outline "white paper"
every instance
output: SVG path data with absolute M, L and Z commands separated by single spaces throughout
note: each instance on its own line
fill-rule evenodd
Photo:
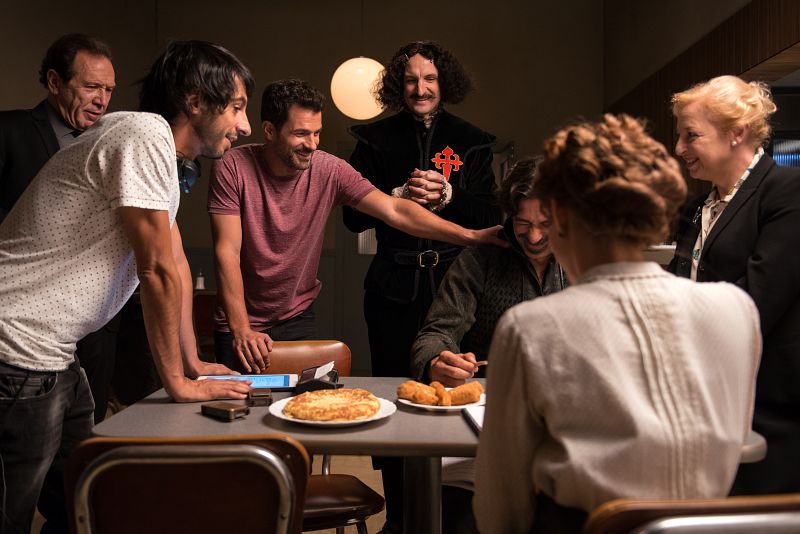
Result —
M 332 361 L 317 368 L 314 377 L 316 380 L 326 375 L 333 370 L 334 366 L 334 361 Z
M 484 417 L 485 410 L 485 406 L 483 405 L 481 406 L 472 406 L 464 408 L 463 413 L 475 430 L 476 429 L 478 431 L 482 429 Z

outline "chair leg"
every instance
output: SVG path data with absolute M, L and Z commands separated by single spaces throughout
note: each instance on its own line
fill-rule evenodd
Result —
M 358 534 L 368 534 L 368 532 L 365 521 L 361 521 L 356 524 Z
M 336 534 L 344 534 L 345 530 L 344 527 L 336 527 Z
M 328 475 L 330 474 L 331 462 L 331 455 L 323 455 L 322 464 L 322 474 L 324 475 Z M 339 533 L 337 532 L 337 534 L 341 534 Z

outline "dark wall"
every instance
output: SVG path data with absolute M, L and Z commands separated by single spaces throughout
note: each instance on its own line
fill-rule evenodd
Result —
M 39 64 L 48 45 L 62 33 L 79 31 L 103 37 L 114 49 L 118 85 L 110 110 L 135 109 L 137 100 L 136 80 L 142 77 L 168 40 L 193 38 L 213 41 L 228 47 L 253 70 L 257 81 L 256 94 L 248 109 L 254 133 L 248 142 L 261 142 L 258 118 L 259 94 L 268 81 L 289 77 L 305 78 L 329 95 L 329 78 L 340 62 L 359 54 L 385 62 L 399 45 L 415 39 L 436 39 L 454 51 L 477 77 L 478 91 L 452 110 L 505 140 L 515 140 L 518 155 L 535 152 L 552 129 L 575 116 L 597 116 L 602 108 L 602 3 L 594 0 L 515 0 L 490 3 L 474 0 L 437 0 L 421 5 L 373 0 L 313 0 L 301 3 L 284 0 L 236 0 L 225 2 L 194 0 L 147 0 L 136 2 L 86 0 L 57 2 L 39 0 L 3 1 L 0 22 L 0 72 L 0 110 L 34 106 L 45 94 L 36 81 Z M 366 345 L 361 313 L 361 280 L 369 258 L 355 255 L 356 237 L 343 230 L 336 214 L 329 225 L 320 276 L 325 285 L 318 307 L 323 334 L 347 340 L 355 351 L 354 371 L 366 371 Z M 182 202 L 179 221 L 195 272 L 209 264 L 211 239 L 205 210 L 206 182 L 202 181 Z M 325 114 L 321 149 L 346 157 L 354 144 L 345 131 L 353 122 L 329 104 Z M 213 285 L 209 271 L 205 271 L 208 284 Z

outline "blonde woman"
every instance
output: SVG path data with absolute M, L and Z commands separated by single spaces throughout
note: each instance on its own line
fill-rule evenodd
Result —
M 720 497 L 727 494 L 736 472 L 742 445 L 749 433 L 760 344 L 757 312 L 750 297 L 730 283 L 696 284 L 666 272 L 657 264 L 643 261 L 642 246 L 662 240 L 687 191 L 676 161 L 630 117 L 606 115 L 602 122 L 580 124 L 561 130 L 547 142 L 535 193 L 550 214 L 549 238 L 552 250 L 574 285 L 563 291 L 512 307 L 500 320 L 491 345 L 486 414 L 478 448 L 475 509 L 479 529 L 483 534 L 526 532 L 578 532 L 588 511 L 608 500 L 621 497 L 654 498 Z
M 763 151 L 770 134 L 769 118 L 776 109 L 767 87 L 757 82 L 747 83 L 735 76 L 720 76 L 673 96 L 673 111 L 677 120 L 678 138 L 675 154 L 684 160 L 692 178 L 712 183 L 711 192 L 689 201 L 681 216 L 676 255 L 669 268 L 674 273 L 700 281 L 726 281 L 734 283 L 749 293 L 760 312 L 763 338 L 763 355 L 758 378 L 753 428 L 766 437 L 768 444 L 767 458 L 761 462 L 742 466 L 733 489 L 734 494 L 762 494 L 800 491 L 800 170 L 780 167 Z

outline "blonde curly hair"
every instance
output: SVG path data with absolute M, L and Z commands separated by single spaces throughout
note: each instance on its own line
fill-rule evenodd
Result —
M 562 129 L 544 143 L 544 160 L 539 166 L 539 177 L 534 187 L 534 194 L 546 205 L 551 200 L 567 205 L 576 213 L 594 235 L 625 240 L 645 245 L 662 241 L 667 234 L 672 220 L 686 197 L 687 188 L 678 164 L 669 154 L 665 147 L 647 134 L 642 123 L 627 115 L 606 114 L 601 122 L 584 122 Z
M 731 130 L 749 125 L 750 129 L 747 141 L 755 147 L 765 145 L 771 134 L 769 119 L 776 110 L 769 87 L 762 82 L 753 81 L 749 83 L 735 76 L 725 75 L 695 85 L 685 91 L 674 94 L 671 100 L 673 113 L 675 117 L 686 106 L 695 102 L 700 102 L 706 111 L 710 122 L 724 133 Z

